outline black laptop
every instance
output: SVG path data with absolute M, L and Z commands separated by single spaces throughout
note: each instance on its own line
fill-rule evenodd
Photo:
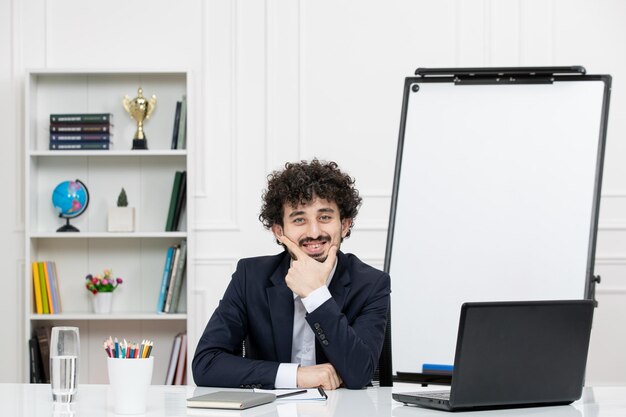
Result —
M 594 308 L 592 300 L 562 300 L 556 301 L 475 302 L 462 304 L 457 340 L 454 365 L 450 390 L 442 391 L 403 393 L 392 393 L 393 398 L 400 402 L 449 411 L 487 409 L 569 404 L 581 397 L 583 385 Z

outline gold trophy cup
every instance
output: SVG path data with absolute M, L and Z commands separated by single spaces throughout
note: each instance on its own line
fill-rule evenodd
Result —
M 146 150 L 148 149 L 146 137 L 143 128 L 144 120 L 149 119 L 157 104 L 157 99 L 154 94 L 148 101 L 143 95 L 143 91 L 141 87 L 139 87 L 137 97 L 131 99 L 126 95 L 123 100 L 123 104 L 124 108 L 131 118 L 135 120 L 137 124 L 137 129 L 133 139 L 132 150 Z

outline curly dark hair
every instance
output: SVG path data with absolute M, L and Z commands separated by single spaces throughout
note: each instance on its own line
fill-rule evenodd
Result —
M 262 196 L 263 202 L 259 219 L 268 230 L 275 224 L 283 226 L 283 204 L 288 203 L 295 207 L 301 204 L 307 204 L 316 197 L 335 202 L 338 206 L 341 220 L 348 218 L 355 220 L 362 201 L 358 191 L 354 186 L 355 181 L 348 174 L 342 173 L 335 162 L 320 161 L 316 158 L 310 162 L 304 161 L 297 163 L 286 163 L 283 171 L 275 171 L 267 177 L 268 185 Z M 354 220 L 345 236 L 349 237 L 354 224 Z

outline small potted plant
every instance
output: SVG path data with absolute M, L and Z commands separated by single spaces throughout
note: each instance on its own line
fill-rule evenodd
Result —
M 112 300 L 113 291 L 121 284 L 123 283 L 123 279 L 119 277 L 113 279 L 111 276 L 112 271 L 109 269 L 104 269 L 103 274 L 99 275 L 88 274 L 85 278 L 86 280 L 85 288 L 93 294 L 92 301 L 94 312 L 98 314 L 105 314 L 111 312 Z
M 122 188 L 117 200 L 117 207 L 110 207 L 108 213 L 108 232 L 133 232 L 135 228 L 135 207 L 128 207 L 128 199 L 124 188 Z

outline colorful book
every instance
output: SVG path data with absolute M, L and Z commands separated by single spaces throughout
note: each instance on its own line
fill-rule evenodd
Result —
M 173 344 L 169 362 L 168 369 L 165 381 L 165 385 L 173 385 L 174 381 L 175 372 L 177 367 L 177 363 L 181 344 L 182 335 L 180 333 L 175 336 Z
M 74 123 L 78 124 L 93 123 L 113 123 L 113 114 L 109 113 L 73 113 L 71 114 L 50 114 L 50 123 L 62 123 L 69 124 Z
M 49 314 L 50 310 L 48 302 L 48 297 L 46 281 L 43 267 L 43 263 L 38 262 L 37 265 L 40 283 L 40 287 L 42 304 L 42 314 Z
M 108 150 L 110 147 L 110 141 L 79 141 L 71 142 L 64 141 L 50 142 L 49 149 L 52 150 Z
M 182 178 L 182 171 L 176 171 L 174 178 L 171 195 L 169 208 L 166 222 L 165 231 L 174 231 L 173 224 L 175 210 L 179 191 Z
M 58 285 L 56 281 L 56 276 L 54 272 L 54 268 L 53 266 L 54 262 L 47 261 L 44 263 L 45 268 L 46 276 L 49 281 L 49 287 L 53 309 L 53 312 L 57 314 L 61 312 L 59 300 Z
M 174 252 L 173 260 L 172 261 L 170 270 L 171 270 L 165 302 L 163 309 L 163 313 L 169 313 L 170 311 L 173 292 L 177 281 L 179 279 L 177 275 L 178 273 L 177 267 L 178 261 L 180 257 L 180 247 L 176 245 Z
M 54 305 L 53 301 L 51 283 L 50 278 L 46 264 L 46 262 L 39 262 L 38 264 L 40 267 L 40 271 L 43 270 L 43 273 L 45 278 L 47 297 L 49 309 L 50 314 L 55 314 L 56 310 L 54 309 Z
M 91 141 L 110 141 L 113 135 L 109 133 L 51 133 L 50 136 L 50 141 L 80 142 Z
M 187 113 L 187 100 L 186 95 L 183 95 L 181 105 L 181 109 L 179 125 L 179 129 L 177 139 L 177 149 L 185 149 L 186 145 L 186 135 Z
M 76 124 L 51 123 L 50 126 L 50 132 L 53 133 L 108 133 L 112 132 L 112 125 L 108 123 Z
M 182 286 L 185 275 L 187 252 L 187 241 L 182 239 L 180 246 L 180 256 L 177 263 L 176 267 L 177 273 L 176 272 L 177 280 L 173 283 L 174 287 L 172 295 L 171 305 L 169 311 L 170 313 L 174 313 L 178 312 L 178 305 L 180 297 L 181 291 Z
M 162 280 L 156 309 L 157 313 L 163 312 L 168 287 L 171 268 L 175 247 L 168 247 L 163 273 Z
M 174 378 L 174 385 L 182 385 L 183 383 L 186 366 L 187 341 L 187 337 L 186 333 L 182 333 L 181 338 L 181 344 L 178 357 L 175 377 Z
M 172 138 L 171 149 L 177 149 L 178 135 L 180 123 L 180 118 L 181 106 L 182 102 L 177 100 L 176 104 L 174 122 Z
M 59 312 L 62 312 L 62 303 L 60 294 L 58 275 L 57 271 L 56 264 L 55 262 L 51 262 L 52 266 L 52 270 L 54 279 L 54 284 L 57 296 L 57 300 L 58 304 Z
M 33 285 L 33 290 L 35 302 L 35 306 L 34 306 L 36 314 L 43 314 L 43 307 L 41 295 L 41 291 L 39 275 L 39 271 L 38 267 L 37 262 L 32 262 L 31 267 L 32 271 Z
M 179 230 L 180 223 L 180 219 L 183 211 L 185 207 L 186 195 L 186 189 L 187 185 L 186 180 L 187 176 L 186 171 L 182 171 L 181 180 L 176 199 L 176 204 L 173 217 L 172 224 L 172 231 L 176 231 Z

